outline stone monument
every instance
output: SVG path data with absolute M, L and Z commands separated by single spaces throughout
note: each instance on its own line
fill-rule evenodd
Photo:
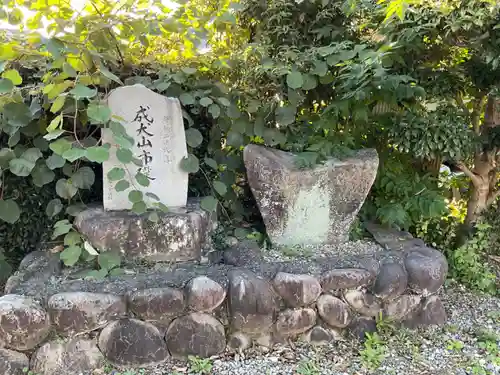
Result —
M 187 204 L 188 174 L 180 168 L 180 162 L 187 154 L 186 140 L 181 107 L 178 99 L 165 97 L 154 92 L 142 85 L 122 86 L 112 91 L 107 98 L 107 103 L 113 115 L 125 120 L 128 135 L 134 138 L 135 142 L 132 151 L 135 157 L 142 161 L 142 168 L 130 162 L 126 167 L 129 173 L 124 178 L 133 185 L 133 176 L 139 171 L 146 175 L 150 181 L 148 187 L 135 186 L 134 188 L 155 194 L 163 204 L 169 207 L 183 207 Z M 127 191 L 117 192 L 114 187 L 116 181 L 109 181 L 107 173 L 115 167 L 125 167 L 119 162 L 114 147 L 110 154 L 110 159 L 103 163 L 104 193 L 104 210 L 122 210 L 131 208 Z M 103 132 L 103 143 L 114 143 L 112 132 L 106 128 Z
M 294 154 L 258 145 L 247 145 L 244 150 L 244 160 L 247 171 L 249 185 L 255 197 L 265 224 L 267 233 L 274 244 L 280 246 L 322 245 L 337 244 L 347 241 L 350 227 L 365 200 L 375 179 L 378 167 L 378 155 L 374 149 L 357 150 L 354 155 L 342 160 L 331 158 L 323 164 L 307 169 L 301 169 L 296 166 Z
M 186 139 L 181 106 L 177 99 L 165 97 L 154 92 L 141 84 L 116 88 L 107 96 L 107 103 L 112 113 L 123 124 L 128 135 L 133 138 L 135 143 L 131 150 L 135 158 L 142 160 L 142 166 L 137 166 L 132 163 L 123 164 L 118 160 L 116 142 L 111 131 L 106 128 L 103 132 L 103 143 L 111 144 L 110 159 L 103 163 L 103 207 L 92 207 L 76 216 L 75 224 L 81 233 L 85 235 L 94 247 L 103 251 L 113 251 L 121 253 L 125 258 L 136 260 L 142 259 L 150 261 L 183 261 L 198 260 L 211 249 L 210 233 L 215 223 L 215 215 L 202 210 L 198 199 L 188 199 L 188 174 L 181 169 L 180 162 L 187 154 Z M 108 172 L 116 167 L 125 168 L 127 173 L 124 178 L 136 190 L 142 191 L 146 203 L 151 209 L 155 200 L 149 199 L 146 193 L 151 193 L 157 196 L 160 202 L 169 208 L 169 213 L 159 213 L 158 223 L 153 223 L 148 220 L 149 213 L 137 215 L 130 211 L 132 204 L 127 197 L 130 190 L 116 192 L 115 182 L 109 180 Z M 143 187 L 135 182 L 135 175 L 140 170 L 150 181 L 149 186 Z

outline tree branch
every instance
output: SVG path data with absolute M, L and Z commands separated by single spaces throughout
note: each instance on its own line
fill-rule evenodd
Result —
M 472 115 L 471 120 L 474 132 L 477 136 L 481 134 L 480 126 L 480 122 L 481 114 L 486 103 L 487 98 L 486 94 L 482 93 L 481 93 L 479 97 L 477 97 L 474 103 Z
M 487 200 L 487 206 L 493 204 L 500 195 L 500 190 L 496 190 L 491 192 L 490 193 Z
M 475 186 L 479 186 L 481 181 L 480 181 L 479 177 L 472 172 L 466 165 L 461 162 L 458 162 L 456 165 L 462 172 L 472 180 L 472 182 Z
M 457 93 L 456 97 L 455 99 L 457 103 L 462 109 L 467 116 L 471 115 L 470 114 L 470 112 L 465 103 L 463 99 L 463 98 L 460 93 Z

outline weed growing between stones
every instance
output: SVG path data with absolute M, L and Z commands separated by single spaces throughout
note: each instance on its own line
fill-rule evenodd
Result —
M 211 360 L 208 358 L 203 359 L 195 356 L 189 356 L 188 358 L 189 368 L 191 372 L 197 375 L 206 375 L 210 374 L 211 371 L 213 366 Z
M 366 339 L 364 343 L 364 348 L 360 352 L 361 357 L 363 366 L 371 370 L 379 368 L 386 355 L 386 346 L 379 334 L 375 332 L 371 334 L 366 332 Z
M 310 359 L 306 360 L 304 360 L 299 363 L 296 371 L 298 375 L 320 375 L 321 373 L 319 368 L 314 360 Z

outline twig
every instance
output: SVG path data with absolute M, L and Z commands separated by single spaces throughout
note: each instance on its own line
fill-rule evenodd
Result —
M 115 43 L 115 47 L 119 56 L 119 57 L 121 64 L 122 66 L 124 62 L 124 58 L 122 53 L 119 47 L 119 44 L 117 39 L 113 32 L 112 32 L 110 28 L 106 28 L 107 31 L 110 36 L 114 41 Z M 91 1 L 92 6 L 101 17 L 104 18 L 104 16 L 94 3 L 95 2 Z

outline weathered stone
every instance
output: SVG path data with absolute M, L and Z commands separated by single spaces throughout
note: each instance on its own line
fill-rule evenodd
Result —
M 249 265 L 261 263 L 263 259 L 262 252 L 257 242 L 253 240 L 245 240 L 231 247 L 224 251 L 223 257 L 224 263 L 230 265 L 240 267 L 248 267 Z
M 168 350 L 164 339 L 164 335 L 152 324 L 133 319 L 123 319 L 111 323 L 100 332 L 98 345 L 101 351 L 105 356 L 107 360 L 114 364 L 126 366 L 139 366 L 160 363 L 168 358 Z
M 315 310 L 308 308 L 298 308 L 296 309 L 288 309 L 283 311 L 279 314 L 275 325 L 277 333 L 284 336 L 290 336 L 297 335 L 301 333 L 305 332 L 315 325 L 317 316 Z
M 90 374 L 96 369 L 105 365 L 105 361 L 104 357 L 97 347 L 94 341 L 80 338 L 74 338 L 67 342 L 53 341 L 43 344 L 33 355 L 31 361 L 31 371 L 37 375 L 63 375 Z
M 255 344 L 259 345 L 259 346 L 267 348 L 271 348 L 273 347 L 275 343 L 274 340 L 273 335 L 269 333 L 265 333 L 255 338 Z
M 334 339 L 333 335 L 332 335 L 331 331 L 321 326 L 316 326 L 304 334 L 303 339 L 307 342 L 313 345 L 326 345 Z
M 182 315 L 185 309 L 184 293 L 180 290 L 172 288 L 167 287 L 163 288 L 154 288 L 136 291 L 129 294 L 127 297 L 129 310 L 137 317 L 144 320 L 163 325 L 169 324 L 175 317 Z
M 383 316 L 388 318 L 392 320 L 399 321 L 403 319 L 407 316 L 413 314 L 420 306 L 421 296 L 417 295 L 411 295 L 405 294 L 392 301 L 387 303 L 384 307 Z
M 24 257 L 19 266 L 17 271 L 11 276 L 10 276 L 5 285 L 4 292 L 6 294 L 16 294 L 16 288 L 24 282 L 35 279 L 39 282 L 44 283 L 48 281 L 51 277 L 59 275 L 61 272 L 61 262 L 58 254 L 53 254 L 47 251 L 35 251 L 30 253 Z
M 228 297 L 230 318 L 233 329 L 242 331 L 246 333 L 255 333 L 264 332 L 272 326 L 274 319 L 279 307 L 279 298 L 268 281 L 261 277 L 249 271 L 243 270 L 235 270 L 229 272 L 228 276 L 229 280 L 229 299 Z
M 391 250 L 396 251 L 401 251 L 410 248 L 418 246 L 425 246 L 425 243 L 420 239 L 415 239 L 409 232 L 405 232 L 401 231 L 391 228 L 380 225 L 372 222 L 365 222 L 364 226 L 372 235 L 377 242 L 384 247 Z
M 149 185 L 145 188 L 139 186 L 135 187 L 145 193 L 149 192 L 157 195 L 162 203 L 169 207 L 180 207 L 186 205 L 188 182 L 188 173 L 183 170 L 180 165 L 181 160 L 187 156 L 187 149 L 182 110 L 179 100 L 175 98 L 168 98 L 153 91 L 140 84 L 129 86 L 122 86 L 112 91 L 107 98 L 107 102 L 112 114 L 122 118 L 129 136 L 136 138 L 131 151 L 141 159 L 144 166 L 139 167 L 131 163 L 127 166 L 128 174 L 123 178 L 134 184 L 133 177 L 139 170 L 151 178 Z M 117 182 L 108 180 L 107 173 L 113 168 L 122 166 L 115 153 L 112 148 L 109 159 L 103 163 L 104 188 L 103 197 L 104 209 L 109 210 L 131 210 L 132 204 L 128 198 L 128 191 L 117 192 L 114 187 Z M 102 130 L 103 143 L 116 144 L 111 130 Z M 156 201 L 144 195 L 145 202 L 150 206 Z
M 190 313 L 192 314 L 175 319 L 168 328 L 166 335 L 166 340 L 168 348 L 172 356 L 177 357 L 186 357 L 190 355 L 204 357 L 209 357 L 213 355 L 221 353 L 225 349 L 226 345 L 225 333 L 223 325 L 216 319 L 210 315 L 202 313 Z
M 29 367 L 29 359 L 25 354 L 10 350 L 6 349 L 0 349 L 0 374 L 5 375 L 23 375 L 26 373 L 22 370 Z
M 126 316 L 126 306 L 123 298 L 111 294 L 76 292 L 69 292 L 56 294 L 50 297 L 48 303 L 48 311 L 52 322 L 58 332 L 68 335 L 72 335 L 80 333 L 89 332 L 104 326 L 112 320 Z
M 444 283 L 445 282 L 448 270 L 448 264 L 444 255 L 437 250 L 426 247 L 417 247 L 408 252 L 404 262 L 408 275 L 409 287 L 415 291 L 424 295 L 428 295 L 437 292 Z
M 335 269 L 327 272 L 321 276 L 321 285 L 324 291 L 329 291 L 343 289 L 353 289 L 370 285 L 374 279 L 374 275 L 366 269 L 354 268 L 347 268 L 343 269 Z
M 319 282 L 315 277 L 308 275 L 297 275 L 283 272 L 279 272 L 275 277 L 273 281 L 274 288 L 290 307 L 300 307 L 307 306 L 315 302 L 323 290 Z
M 318 312 L 321 318 L 328 324 L 333 327 L 343 328 L 348 326 L 352 319 L 352 314 L 347 304 L 338 298 L 328 294 L 324 294 L 319 297 L 317 302 L 317 306 Z
M 356 338 L 362 342 L 366 340 L 367 336 L 365 335 L 373 333 L 377 331 L 377 327 L 375 319 L 366 317 L 356 317 L 351 323 L 348 328 L 349 333 Z
M 137 215 L 130 211 L 121 211 L 107 212 L 100 208 L 90 208 L 80 213 L 75 219 L 75 224 L 79 231 L 88 238 L 89 242 L 97 249 L 122 253 L 126 258 L 136 261 L 140 259 L 150 261 L 165 261 L 176 262 L 194 260 L 199 260 L 202 253 L 211 250 L 211 240 L 210 235 L 216 220 L 215 214 L 202 210 L 198 199 L 190 199 L 186 208 L 172 208 L 168 213 L 159 213 L 159 222 L 153 223 L 148 218 L 150 214 Z
M 228 339 L 227 346 L 229 349 L 237 352 L 241 352 L 250 348 L 251 344 L 251 339 L 247 335 L 242 332 L 236 332 L 232 334 L 231 334 Z
M 417 311 L 412 314 L 402 323 L 409 328 L 423 327 L 437 325 L 441 325 L 445 324 L 447 319 L 447 315 L 444 307 L 442 302 L 438 296 L 433 295 L 425 299 L 425 300 Z
M 408 277 L 406 272 L 400 264 L 396 263 L 385 263 L 380 269 L 372 290 L 376 297 L 386 300 L 392 300 L 403 294 L 407 287 L 408 283 Z
M 344 298 L 354 310 L 362 315 L 367 316 L 373 317 L 378 316 L 382 309 L 380 304 L 371 293 L 363 291 L 357 290 L 350 290 L 345 292 L 344 293 Z
M 0 347 L 5 347 L 16 350 L 23 351 L 31 350 L 41 343 L 47 337 L 50 327 L 49 316 L 39 303 L 28 297 L 10 294 L 0 297 Z
M 282 151 L 257 145 L 249 145 L 245 147 L 243 155 L 250 187 L 255 197 L 265 224 L 269 237 L 274 244 L 284 246 L 339 243 L 347 241 L 350 227 L 363 203 L 374 181 L 378 166 L 378 157 L 375 150 L 369 149 L 357 151 L 354 156 L 339 160 L 332 158 L 322 164 L 309 169 L 300 169 L 295 162 L 296 155 Z
M 193 279 L 186 285 L 187 303 L 189 309 L 200 312 L 211 312 L 221 305 L 225 299 L 226 293 L 225 289 L 220 284 L 205 276 L 201 276 Z

